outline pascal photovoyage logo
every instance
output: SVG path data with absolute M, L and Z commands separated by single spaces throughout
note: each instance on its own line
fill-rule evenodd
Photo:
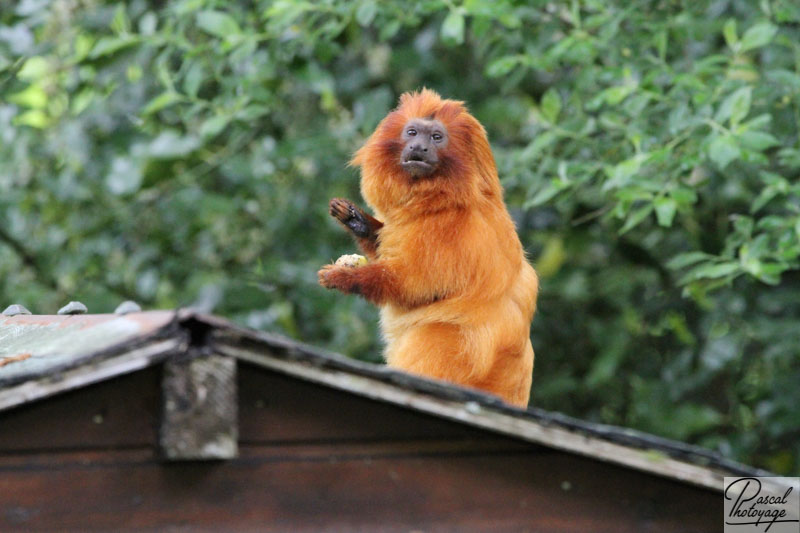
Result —
M 787 533 L 800 533 L 800 478 L 780 477 L 724 477 L 724 533 L 748 533 L 752 532 Z

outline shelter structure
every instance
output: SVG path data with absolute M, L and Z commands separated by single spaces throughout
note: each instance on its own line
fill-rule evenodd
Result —
M 293 531 L 322 530 L 349 531 L 709 531 L 722 529 L 722 477 L 768 474 L 731 461 L 708 450 L 624 428 L 596 424 L 533 408 L 518 410 L 492 396 L 353 360 L 268 333 L 246 330 L 217 317 L 182 310 L 100 315 L 0 315 L 0 531 L 153 529 Z

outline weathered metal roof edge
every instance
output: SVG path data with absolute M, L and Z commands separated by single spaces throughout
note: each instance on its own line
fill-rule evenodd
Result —
M 172 312 L 171 318 L 162 325 L 120 341 L 63 362 L 48 366 L 38 371 L 31 371 L 15 374 L 5 378 L 0 374 L 0 411 L 35 400 L 40 399 L 85 386 L 144 368 L 162 361 L 177 353 L 184 351 L 188 340 L 187 334 L 179 319 L 180 312 Z

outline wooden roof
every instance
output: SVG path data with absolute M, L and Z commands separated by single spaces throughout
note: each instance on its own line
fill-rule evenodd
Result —
M 200 351 L 234 358 L 303 380 L 546 446 L 634 469 L 721 491 L 724 476 L 768 476 L 773 474 L 731 461 L 710 450 L 662 438 L 634 430 L 589 422 L 535 408 L 524 410 L 510 406 L 491 395 L 441 382 L 417 377 L 382 366 L 360 362 L 279 336 L 242 328 L 222 319 L 185 310 L 144 312 L 121 315 L 34 315 L 0 316 L 0 411 L 147 367 Z

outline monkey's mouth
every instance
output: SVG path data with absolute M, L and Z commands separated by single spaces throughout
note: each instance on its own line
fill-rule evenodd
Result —
M 420 156 L 412 155 L 402 161 L 401 160 L 401 165 L 405 171 L 416 177 L 417 176 L 426 175 L 432 172 L 436 164 L 423 160 Z

